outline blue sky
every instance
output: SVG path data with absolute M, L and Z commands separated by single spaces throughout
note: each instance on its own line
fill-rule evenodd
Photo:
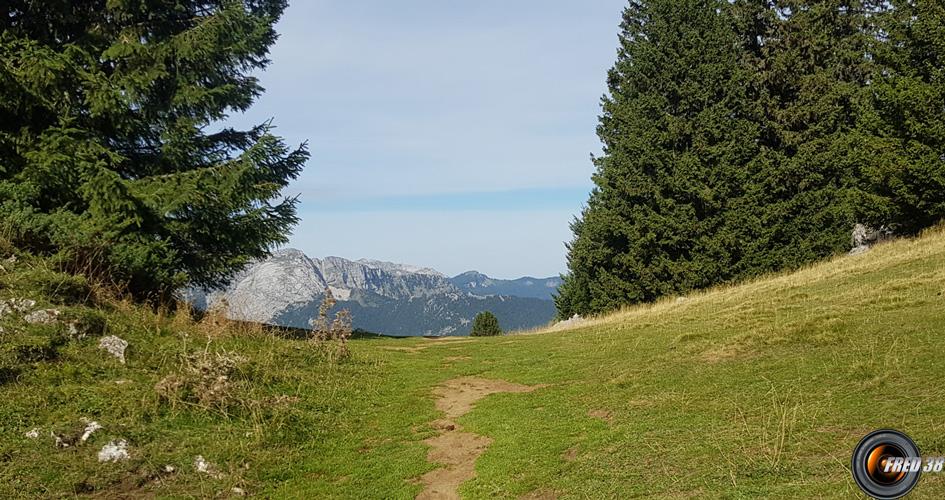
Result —
M 550 276 L 565 271 L 565 244 L 570 238 L 569 222 L 580 210 L 592 185 L 590 154 L 600 152 L 595 130 L 607 70 L 615 59 L 618 25 L 625 0 L 481 0 L 477 1 L 409 0 L 372 0 L 344 1 L 294 0 L 278 26 L 281 37 L 272 50 L 272 64 L 260 77 L 266 92 L 249 112 L 230 118 L 233 124 L 244 126 L 272 118 L 278 134 L 295 144 L 307 139 L 312 156 L 303 175 L 285 193 L 300 196 L 300 221 L 289 244 L 313 256 L 363 257 L 428 266 L 451 275 L 475 268 L 495 277 Z

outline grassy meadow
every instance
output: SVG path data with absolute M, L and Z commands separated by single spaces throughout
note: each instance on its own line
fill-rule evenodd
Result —
M 845 256 L 795 272 L 629 309 L 571 330 L 458 340 L 364 339 L 350 341 L 351 356 L 339 361 L 336 346 L 282 338 L 250 326 L 231 324 L 212 314 L 200 320 L 114 300 L 81 279 L 52 272 L 38 259 L 0 260 L 0 299 L 28 298 L 79 325 L 80 334 L 64 332 L 62 324 L 30 324 L 14 312 L 0 317 L 0 497 L 131 497 L 414 498 L 425 490 L 420 478 L 440 467 L 428 460 L 428 440 L 449 431 L 438 426 L 437 388 L 463 377 L 528 385 L 533 391 L 487 395 L 454 421 L 464 431 L 489 438 L 475 461 L 475 477 L 462 482 L 457 493 L 464 498 L 622 498 L 642 496 L 669 498 L 847 498 L 861 496 L 849 474 L 850 453 L 860 438 L 875 428 L 892 427 L 910 434 L 925 454 L 945 455 L 945 229 L 936 229 L 919 238 L 883 244 L 860 256 Z M 913 492 L 913 499 L 945 496 L 945 478 L 928 473 Z M 128 340 L 125 364 L 97 347 L 105 334 Z M 119 439 L 127 442 L 128 459 L 99 463 L 101 447 Z M 92 420 L 102 426 L 83 441 L 79 436 Z M 199 469 L 196 456 L 211 465 Z

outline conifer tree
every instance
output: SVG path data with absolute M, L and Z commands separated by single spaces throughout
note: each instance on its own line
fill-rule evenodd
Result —
M 482 311 L 474 319 L 470 335 L 474 337 L 483 336 L 498 336 L 504 334 L 495 315 L 488 311 Z
M 872 50 L 876 63 L 868 93 L 870 113 L 861 118 L 861 132 L 872 140 L 857 153 L 863 165 L 864 189 L 871 193 L 868 220 L 875 225 L 892 224 L 901 234 L 915 233 L 945 218 L 945 95 L 945 6 L 940 2 L 898 0 L 882 3 Z
M 598 134 L 603 144 L 603 156 L 595 159 L 594 189 L 580 218 L 571 225 L 575 236 L 569 245 L 568 272 L 555 300 L 561 317 L 606 311 L 627 303 L 653 300 L 658 296 L 705 286 L 732 277 L 737 265 L 751 214 L 746 212 L 748 176 L 747 164 L 756 156 L 759 132 L 756 101 L 749 96 L 755 86 L 754 74 L 743 52 L 728 2 L 699 0 L 633 0 L 624 12 L 617 61 L 608 75 L 609 94 L 603 98 Z
M 266 122 L 250 130 L 236 130 L 218 125 L 231 113 L 247 110 L 263 90 L 252 73 L 268 65 L 267 52 L 277 37 L 273 27 L 287 4 L 282 0 L 203 1 L 181 0 L 80 0 L 62 3 L 13 0 L 0 4 L 0 223 L 16 244 L 33 251 L 56 256 L 65 268 L 97 274 L 126 286 L 140 297 L 186 285 L 218 286 L 250 259 L 265 256 L 273 244 L 285 241 L 288 229 L 296 220 L 294 199 L 281 198 L 280 191 L 299 173 L 308 155 L 305 147 L 289 149 Z
M 776 0 L 770 5 L 769 28 L 760 54 L 759 73 L 762 78 L 764 116 L 760 124 L 764 131 L 759 155 L 752 163 L 752 197 L 760 211 L 759 235 L 746 243 L 744 268 L 748 275 L 795 267 L 849 248 L 851 227 L 864 219 L 872 202 L 870 193 L 862 184 L 862 157 L 858 154 L 872 139 L 859 131 L 859 120 L 868 109 L 866 87 L 876 68 L 869 54 L 874 30 L 869 17 L 874 8 L 869 2 L 857 0 Z
M 609 75 L 610 95 L 605 98 L 599 129 L 605 155 L 596 160 L 595 188 L 580 218 L 572 224 L 575 236 L 569 247 L 569 272 L 556 300 L 560 316 L 601 312 L 629 303 L 651 300 L 659 296 L 801 265 L 847 249 L 855 222 L 891 226 L 901 234 L 912 234 L 945 218 L 945 17 L 945 8 L 936 3 L 911 0 L 734 0 L 730 2 L 631 1 L 625 13 L 617 64 Z

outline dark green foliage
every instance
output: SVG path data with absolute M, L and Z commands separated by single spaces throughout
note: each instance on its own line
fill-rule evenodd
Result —
M 756 78 L 744 61 L 723 2 L 679 1 L 634 2 L 625 10 L 617 62 L 608 75 L 609 95 L 605 97 L 598 132 L 604 147 L 604 155 L 596 159 L 595 187 L 580 219 L 572 224 L 575 237 L 569 248 L 569 270 L 556 300 L 560 316 L 609 310 L 626 303 L 652 300 L 661 295 L 705 286 L 731 276 L 741 256 L 736 244 L 744 239 L 745 221 L 734 220 L 729 216 L 751 202 L 746 200 L 747 164 L 758 155 L 759 128 L 754 119 L 760 113 L 749 95 Z
M 35 270 L 29 273 L 23 273 L 24 284 L 35 293 L 39 293 L 49 297 L 51 301 L 57 304 L 75 305 L 89 302 L 92 295 L 91 287 L 86 277 L 81 275 L 76 275 L 46 270 Z
M 940 2 L 918 1 L 892 1 L 877 22 L 884 35 L 875 40 L 872 50 L 879 69 L 867 94 L 870 114 L 862 119 L 863 134 L 869 134 L 871 141 L 861 153 L 867 187 L 884 209 L 881 215 L 901 226 L 905 233 L 914 233 L 945 217 L 945 105 L 945 20 L 945 6 Z
M 77 308 L 64 311 L 60 322 L 65 325 L 71 325 L 74 330 L 71 335 L 81 338 L 103 336 L 107 330 L 107 320 L 105 315 L 100 309 L 82 308 Z
M 307 156 L 306 148 L 290 149 L 264 124 L 245 132 L 218 126 L 230 112 L 246 110 L 263 90 L 251 73 L 267 65 L 267 51 L 277 37 L 272 27 L 286 6 L 282 0 L 141 2 L 137 0 L 81 1 L 51 4 L 16 0 L 0 4 L 0 222 L 4 232 L 17 247 L 56 256 L 58 264 L 67 271 L 85 273 L 126 286 L 139 297 L 169 290 L 187 283 L 210 286 L 219 284 L 250 259 L 264 256 L 272 245 L 284 241 L 288 229 L 296 220 L 294 199 L 280 199 L 280 191 L 299 173 Z
M 55 334 L 41 336 L 30 336 L 19 339 L 19 342 L 6 346 L 13 351 L 16 363 L 31 363 L 54 360 L 58 355 L 58 349 L 67 343 L 67 338 L 61 335 Z
M 498 336 L 504 334 L 495 315 L 488 311 L 482 311 L 474 319 L 470 336 L 476 337 L 491 336 Z
M 569 246 L 569 272 L 556 300 L 560 317 L 603 312 L 625 305 L 805 264 L 847 249 L 855 222 L 891 226 L 903 234 L 913 234 L 945 217 L 945 41 L 945 8 L 929 2 L 885 2 L 868 0 L 692 1 L 631 1 L 624 15 L 617 62 L 610 74 L 598 130 L 605 154 L 596 160 L 595 188 L 580 218 L 573 223 L 574 239 Z
M 861 183 L 863 159 L 859 153 L 868 139 L 858 131 L 858 119 L 864 114 L 863 90 L 876 69 L 867 57 L 873 32 L 866 13 L 873 10 L 867 2 L 843 0 L 784 0 L 773 3 L 767 16 L 760 50 L 746 50 L 747 56 L 761 77 L 758 101 L 765 111 L 759 122 L 764 131 L 760 143 L 760 153 L 751 163 L 752 212 L 759 220 L 758 233 L 744 243 L 744 262 L 737 277 L 799 266 L 849 247 L 851 229 L 857 221 L 880 224 L 889 221 Z

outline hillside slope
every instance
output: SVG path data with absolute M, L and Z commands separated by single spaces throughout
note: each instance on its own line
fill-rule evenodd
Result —
M 0 299 L 32 298 L 71 317 L 102 315 L 104 327 L 82 339 L 64 339 L 55 325 L 31 325 L 15 312 L 0 317 L 5 345 L 0 390 L 0 497 L 89 495 L 230 496 L 245 493 L 282 498 L 410 498 L 452 485 L 438 480 L 451 475 L 461 478 L 458 493 L 467 498 L 621 498 L 644 495 L 677 498 L 748 497 L 859 497 L 848 470 L 851 450 L 862 436 L 875 428 L 894 427 L 911 434 L 925 455 L 945 455 L 945 358 L 945 232 L 940 228 L 923 237 L 881 245 L 861 256 L 843 257 L 793 273 L 626 310 L 571 331 L 463 340 L 386 339 L 353 341 L 351 359 L 334 363 L 311 341 L 279 339 L 259 330 L 240 331 L 220 321 L 195 322 L 119 303 L 81 299 L 81 283 L 45 270 L 41 262 L 24 258 L 0 271 Z M 186 376 L 194 365 L 213 382 L 225 371 L 224 397 L 200 395 L 198 383 L 177 399 L 162 397 L 169 375 Z M 130 341 L 125 365 L 98 349 L 100 335 L 113 334 Z M 945 495 L 945 480 L 931 473 L 923 477 L 911 498 L 937 498 Z M 101 464 L 96 455 L 109 441 L 127 441 L 129 459 Z M 80 441 L 88 420 L 103 426 L 84 442 Z M 50 431 L 72 440 L 68 448 L 58 448 Z M 201 472 L 198 454 L 213 466 Z

